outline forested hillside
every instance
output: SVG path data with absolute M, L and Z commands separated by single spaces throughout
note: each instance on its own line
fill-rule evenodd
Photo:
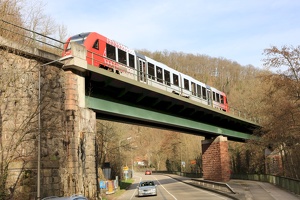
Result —
M 275 174 L 298 178 L 300 173 L 296 166 L 300 163 L 298 152 L 296 150 L 299 144 L 299 64 L 299 47 L 283 47 L 280 49 L 273 47 L 265 50 L 265 69 L 259 69 L 252 66 L 241 66 L 236 62 L 228 60 L 224 58 L 214 58 L 207 55 L 200 55 L 186 54 L 182 52 L 150 52 L 146 50 L 140 50 L 141 53 L 152 58 L 221 90 L 227 93 L 230 107 L 259 118 L 261 124 L 263 128 L 260 130 L 254 130 L 256 135 L 261 136 L 260 140 L 254 140 L 244 144 L 231 142 L 230 146 L 232 169 L 234 173 L 263 173 L 267 172 L 266 166 L 267 158 L 263 152 L 268 149 L 276 154 L 281 155 L 281 161 L 283 162 L 282 171 Z M 134 130 L 139 129 L 139 135 L 131 131 L 124 134 L 122 138 L 137 136 L 139 142 L 141 139 L 145 142 L 137 145 L 135 149 L 125 149 L 124 153 L 134 158 L 141 157 L 146 160 L 148 165 L 161 170 L 165 168 L 172 170 L 180 170 L 180 157 L 186 164 L 184 171 L 191 172 L 197 170 L 201 170 L 201 152 L 200 143 L 201 137 L 191 135 L 160 130 L 151 129 L 146 127 L 130 126 Z M 197 165 L 190 164 L 192 160 L 196 160 Z M 269 69 L 278 70 L 276 73 L 269 71 Z M 123 127 L 119 123 L 112 126 Z M 131 142 L 127 143 L 130 147 Z
M 251 65 L 247 66 L 242 66 L 236 62 L 223 58 L 214 58 L 207 55 L 200 55 L 188 54 L 181 52 L 171 52 L 167 51 L 161 52 L 151 52 L 144 50 L 140 51 L 140 52 L 175 69 L 181 72 L 189 75 L 224 92 L 228 95 L 228 99 L 230 107 L 240 110 L 241 112 L 257 116 L 256 112 L 259 105 L 256 103 L 261 99 L 257 96 L 260 93 L 261 83 L 258 77 L 269 72 L 262 69 L 258 69 Z
M 236 62 L 228 60 L 224 58 L 214 58 L 207 55 L 201 55 L 187 54 L 183 52 L 171 52 L 167 51 L 161 52 L 150 52 L 146 50 L 139 50 L 139 52 L 171 67 L 181 72 L 189 75 L 199 80 L 227 93 L 230 107 L 252 116 L 259 117 L 261 110 L 261 106 L 268 83 L 262 84 L 262 77 L 271 74 L 269 71 L 256 68 L 253 66 L 242 66 Z M 166 168 L 177 171 L 182 170 L 180 164 L 180 159 L 186 163 L 185 172 L 201 171 L 201 140 L 204 138 L 191 135 L 187 133 L 178 133 L 162 130 L 158 130 L 145 127 L 132 126 L 132 129 L 139 129 L 139 135 L 131 131 L 127 134 L 123 134 L 123 139 L 137 135 L 139 142 L 141 139 L 145 142 L 135 146 L 138 147 L 133 150 L 129 148 L 127 154 L 133 154 L 147 160 L 148 167 L 153 167 L 159 170 L 165 170 Z M 231 151 L 239 154 L 243 154 L 245 146 L 241 144 L 231 143 Z M 258 171 L 262 172 L 264 165 L 258 162 L 257 157 L 253 158 L 254 169 L 249 169 L 253 172 Z M 261 150 L 258 154 L 260 160 L 263 155 Z M 114 124 L 114 126 L 123 126 L 120 124 Z M 196 160 L 196 165 L 190 163 Z M 236 153 L 232 158 L 235 159 Z M 244 165 L 242 162 L 238 165 Z M 247 168 L 245 162 L 245 167 L 241 168 Z

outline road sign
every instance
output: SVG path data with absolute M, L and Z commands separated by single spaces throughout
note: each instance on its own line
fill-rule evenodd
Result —
M 189 162 L 193 165 L 197 164 L 196 163 L 196 160 L 192 160 Z
M 105 181 L 100 181 L 100 189 L 106 189 L 106 185 Z

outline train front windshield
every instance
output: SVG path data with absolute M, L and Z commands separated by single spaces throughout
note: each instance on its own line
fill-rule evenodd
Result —
M 90 33 L 90 32 L 86 33 L 82 33 L 71 37 L 67 47 L 66 50 L 68 50 L 72 47 L 70 47 L 70 42 L 75 42 L 81 45 L 85 44 L 84 43 L 84 42 Z

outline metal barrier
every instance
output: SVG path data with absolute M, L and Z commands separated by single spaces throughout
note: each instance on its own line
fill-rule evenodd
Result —
M 222 192 L 226 192 L 228 193 L 235 194 L 234 190 L 226 183 L 212 181 L 197 179 L 191 179 L 192 182 L 190 183 L 196 186 L 199 186 L 207 188 L 207 189 L 218 190 Z
M 0 36 L 13 41 L 17 41 L 19 44 L 23 44 L 25 46 L 35 47 L 36 48 L 48 51 L 57 55 L 61 55 L 62 53 L 64 42 L 62 42 L 58 40 L 53 38 L 23 27 L 19 26 L 8 21 L 6 21 L 2 19 L 0 19 Z
M 285 189 L 289 191 L 298 195 L 300 195 L 300 180 L 289 178 L 272 175 L 260 174 L 232 174 L 232 179 L 236 179 L 251 180 L 258 181 L 267 182 Z

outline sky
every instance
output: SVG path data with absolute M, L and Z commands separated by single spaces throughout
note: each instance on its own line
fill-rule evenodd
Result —
M 262 69 L 264 55 L 263 50 L 272 46 L 282 47 L 284 45 L 300 46 L 300 0 L 294 0 L 104 0 L 41 0 L 45 3 L 44 10 L 45 14 L 50 15 L 56 23 L 65 25 L 70 36 L 84 32 L 96 32 L 120 43 L 131 49 L 139 50 L 179 52 L 206 55 L 211 57 L 224 58 L 238 63 L 244 66 L 251 65 Z

